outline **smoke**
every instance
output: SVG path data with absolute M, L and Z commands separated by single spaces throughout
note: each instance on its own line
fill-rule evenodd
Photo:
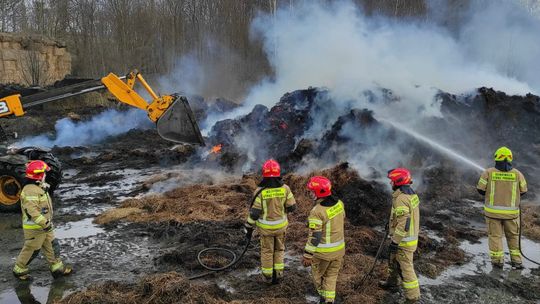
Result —
M 499 1 L 475 1 L 472 7 L 474 12 L 480 13 L 471 14 L 470 21 L 462 28 L 459 39 L 466 53 L 477 62 L 488 65 L 492 65 L 499 74 L 516 79 L 531 86 L 536 93 L 540 92 L 540 78 L 538 74 L 540 67 L 540 20 L 529 12 L 512 2 L 504 1 L 495 3 Z
M 180 91 L 189 95 L 199 95 L 208 99 L 212 99 L 217 97 L 224 98 L 231 100 L 237 100 L 244 97 L 243 95 L 249 87 L 251 83 L 245 81 L 245 76 L 238 67 L 243 65 L 243 59 L 233 50 L 212 40 L 208 39 L 205 46 L 203 55 L 192 52 L 181 57 L 177 60 L 171 73 L 158 79 L 159 88 L 166 92 L 171 93 Z
M 467 137 L 469 130 L 461 129 L 458 117 L 451 134 L 445 135 L 442 126 L 433 132 L 434 120 L 442 116 L 439 93 L 443 91 L 467 97 L 475 94 L 478 87 L 492 87 L 510 94 L 540 93 L 540 78 L 534 76 L 540 68 L 540 40 L 533 37 L 540 37 L 540 20 L 529 12 L 517 1 L 489 1 L 477 0 L 455 15 L 455 22 L 449 26 L 442 26 L 441 18 L 448 15 L 451 5 L 439 7 L 431 6 L 433 16 L 420 20 L 401 20 L 379 16 L 367 16 L 352 1 L 335 1 L 328 3 L 313 1 L 295 7 L 278 10 L 275 15 L 260 15 L 252 24 L 252 38 L 261 40 L 275 74 L 251 88 L 240 108 L 233 112 L 207 118 L 205 126 L 213 126 L 216 121 L 247 114 L 257 103 L 272 107 L 284 93 L 313 86 L 327 88 L 329 96 L 317 100 L 308 114 L 312 122 L 308 130 L 295 140 L 308 139 L 319 144 L 325 142 L 324 137 L 340 118 L 345 116 L 353 109 L 370 109 L 376 119 L 396 121 L 397 125 L 381 125 L 367 129 L 353 120 L 337 128 L 337 141 L 303 158 L 298 170 L 307 172 L 329 166 L 337 162 L 347 161 L 363 175 L 376 178 L 390 168 L 404 165 L 425 168 L 436 163 L 437 159 L 422 154 L 418 149 L 422 144 L 411 146 L 412 136 L 399 130 L 400 123 L 414 133 L 436 135 L 436 140 L 450 147 L 455 154 L 474 157 L 470 162 L 477 162 L 492 147 L 485 147 L 478 143 L 478 135 Z M 249 142 L 245 149 L 249 160 L 242 166 L 254 166 L 268 148 L 263 145 L 265 134 L 252 134 L 245 131 L 237 136 L 237 144 Z M 429 3 L 449 4 L 443 0 Z M 251 136 L 258 141 L 248 141 Z
M 46 135 L 41 135 L 24 139 L 14 144 L 19 147 L 30 146 L 52 147 L 57 146 L 83 146 L 98 143 L 106 139 L 107 137 L 119 135 L 133 129 L 148 129 L 153 127 L 152 123 L 148 118 L 145 112 L 138 109 L 130 109 L 126 111 L 108 110 L 93 117 L 88 121 L 75 122 L 68 118 L 64 118 L 56 122 L 55 127 L 55 137 L 52 138 Z
M 540 79 L 533 75 L 538 72 L 540 40 L 532 37 L 540 37 L 540 21 L 529 14 L 518 3 L 500 5 L 499 1 L 482 1 L 482 9 L 471 5 L 471 12 L 459 28 L 457 36 L 434 22 L 399 20 L 382 17 L 368 17 L 350 1 L 336 1 L 328 4 L 317 0 L 293 8 L 281 9 L 274 15 L 262 15 L 253 21 L 252 36 L 263 40 L 265 50 L 275 74 L 272 78 L 267 78 L 251 88 L 242 107 L 235 112 L 216 117 L 209 117 L 210 122 L 204 125 L 213 126 L 212 122 L 248 113 L 256 103 L 272 106 L 284 92 L 312 86 L 329 88 L 336 102 L 354 99 L 357 107 L 377 108 L 363 97 L 366 90 L 390 89 L 404 101 L 393 107 L 392 112 L 408 114 L 409 119 L 417 115 L 439 116 L 440 104 L 434 97 L 439 90 L 460 94 L 470 92 L 479 87 L 493 87 L 511 94 L 523 95 L 529 92 L 540 92 Z

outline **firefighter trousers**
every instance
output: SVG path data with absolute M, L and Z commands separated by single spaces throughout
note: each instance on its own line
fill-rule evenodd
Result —
M 314 256 L 312 259 L 312 263 L 311 267 L 314 284 L 320 296 L 325 299 L 326 302 L 334 302 L 336 295 L 336 286 L 338 275 L 342 265 L 343 261 L 343 257 L 338 258 L 330 261 L 324 260 Z
M 59 248 L 55 239 L 53 230 L 48 232 L 40 230 L 36 230 L 24 229 L 24 233 L 25 241 L 22 249 L 16 260 L 16 263 L 14 267 L 13 272 L 18 275 L 23 275 L 28 273 L 28 264 L 41 252 L 49 264 L 51 271 L 56 271 L 63 268 L 63 264 L 59 257 Z
M 387 282 L 391 285 L 398 285 L 399 278 L 401 277 L 403 289 L 404 287 L 405 297 L 409 300 L 418 300 L 420 297 L 420 291 L 418 279 L 414 269 L 413 259 L 414 251 L 406 250 L 399 248 L 396 254 L 393 254 L 390 259 L 389 265 L 389 269 L 390 275 Z
M 503 233 L 505 235 L 510 253 L 511 261 L 515 263 L 522 263 L 519 247 L 519 218 L 513 219 L 497 219 L 486 217 L 486 222 L 488 230 L 489 246 L 489 253 L 492 263 L 496 263 L 500 264 L 504 263 L 503 237 Z
M 285 245 L 284 246 L 285 232 L 284 228 L 277 231 L 268 231 L 270 230 L 261 231 L 260 235 L 261 249 L 261 270 L 264 277 L 271 280 L 274 272 L 277 279 L 283 278 Z

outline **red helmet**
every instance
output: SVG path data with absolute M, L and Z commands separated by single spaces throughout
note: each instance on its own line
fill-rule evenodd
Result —
M 389 171 L 387 177 L 390 179 L 393 186 L 400 186 L 410 184 L 412 183 L 412 179 L 410 171 L 404 168 L 397 168 Z
M 330 180 L 325 177 L 321 176 L 313 176 L 309 181 L 307 185 L 307 188 L 313 192 L 317 198 L 321 198 L 329 196 L 332 194 L 331 190 L 332 186 Z
M 281 173 L 280 166 L 278 162 L 272 159 L 268 159 L 263 165 L 262 169 L 262 173 L 263 177 L 280 177 Z
M 50 171 L 50 167 L 44 162 L 40 160 L 35 160 L 28 162 L 26 166 L 26 177 L 33 180 L 42 180 L 45 173 L 45 172 Z

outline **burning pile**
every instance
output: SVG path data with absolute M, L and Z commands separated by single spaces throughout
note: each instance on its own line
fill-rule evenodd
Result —
M 176 188 L 161 195 L 156 195 L 126 200 L 120 208 L 109 210 L 95 220 L 112 228 L 121 222 L 134 222 L 148 226 L 151 233 L 158 238 L 166 236 L 168 240 L 177 240 L 176 250 L 164 253 L 156 262 L 164 272 L 180 268 L 187 272 L 199 273 L 204 270 L 196 264 L 196 253 L 206 247 L 222 246 L 236 250 L 241 247 L 242 236 L 241 229 L 244 223 L 250 198 L 256 187 L 259 176 L 247 175 L 238 180 L 212 185 L 194 185 Z M 289 227 L 286 240 L 288 251 L 293 260 L 289 262 L 288 277 L 282 286 L 303 284 L 307 286 L 301 290 L 286 290 L 290 300 L 278 301 L 268 298 L 272 293 L 265 289 L 253 287 L 248 294 L 235 293 L 219 296 L 223 299 L 251 301 L 264 298 L 265 303 L 295 303 L 304 301 L 305 289 L 311 286 L 309 275 L 297 265 L 304 248 L 307 233 L 306 218 L 312 206 L 312 202 L 305 188 L 308 177 L 315 175 L 326 175 L 334 182 L 334 192 L 345 202 L 347 218 L 346 229 L 347 255 L 338 286 L 338 293 L 349 303 L 371 302 L 381 299 L 383 291 L 377 287 L 375 281 L 369 282 L 360 293 L 356 286 L 373 261 L 373 256 L 382 237 L 381 230 L 389 211 L 390 196 L 384 185 L 362 179 L 357 173 L 345 163 L 330 169 L 314 172 L 307 175 L 286 174 L 283 179 L 291 188 L 296 197 L 298 208 L 296 212 L 289 215 Z M 466 258 L 455 244 L 433 241 L 422 232 L 420 242 L 420 252 L 419 270 L 425 275 L 433 277 L 445 267 L 457 262 L 461 262 Z M 258 263 L 258 253 L 251 249 L 239 267 L 239 271 L 255 268 Z M 222 275 L 245 290 L 245 285 L 257 277 L 250 277 L 233 279 L 227 274 Z M 376 268 L 376 277 L 385 277 L 385 263 Z

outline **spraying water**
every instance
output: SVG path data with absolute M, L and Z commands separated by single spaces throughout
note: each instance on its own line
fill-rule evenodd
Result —
M 403 126 L 382 118 L 378 118 L 379 121 L 386 123 L 390 125 L 396 129 L 402 131 L 419 140 L 425 143 L 439 151 L 455 159 L 459 160 L 463 162 L 469 166 L 476 169 L 480 171 L 484 171 L 486 169 L 481 166 L 475 162 L 455 152 L 448 148 L 425 136 L 420 134 L 417 132 L 407 127 Z

